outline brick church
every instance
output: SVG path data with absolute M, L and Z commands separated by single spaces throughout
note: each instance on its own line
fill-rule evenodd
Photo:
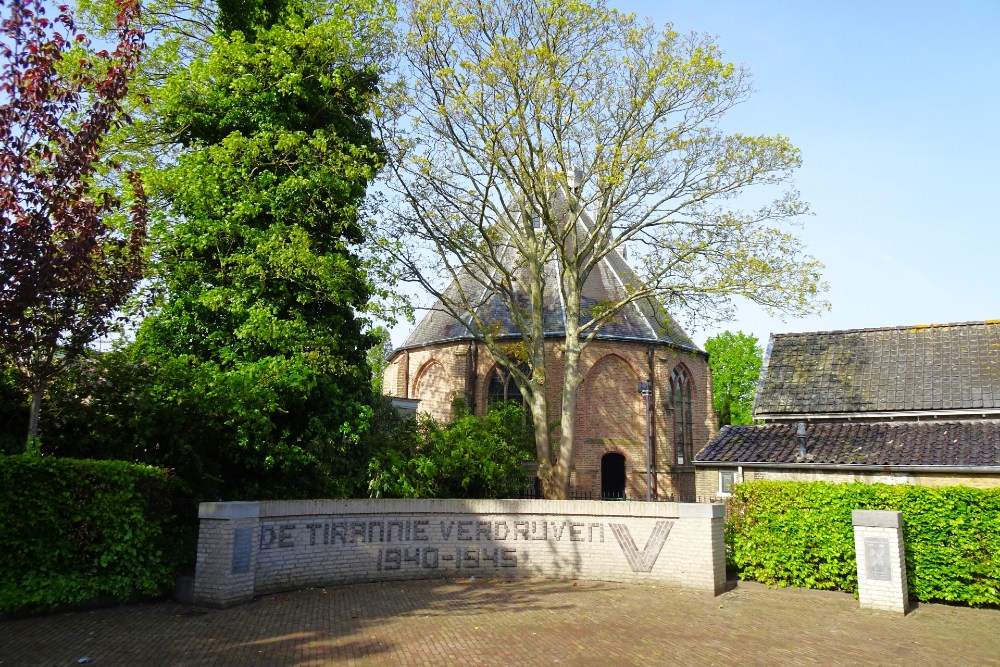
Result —
M 653 498 L 691 498 L 695 491 L 694 455 L 712 438 L 715 428 L 707 354 L 698 348 L 670 316 L 651 306 L 643 303 L 627 306 L 586 348 L 581 360 L 581 384 L 576 416 L 576 441 L 571 472 L 571 491 L 589 496 L 646 498 L 647 466 L 650 466 Z M 491 403 L 521 398 L 518 387 L 464 322 L 446 312 L 439 301 L 433 305 L 401 346 L 390 357 L 383 384 L 386 395 L 417 401 L 417 410 L 444 422 L 451 418 L 453 399 L 462 398 L 475 414 L 484 414 Z M 558 287 L 558 266 L 547 266 L 545 309 L 549 423 L 559 424 L 562 367 L 557 358 L 565 334 L 565 315 Z M 617 300 L 623 295 L 624 286 L 637 279 L 621 254 L 613 251 L 593 270 L 583 289 L 583 305 Z M 483 321 L 496 322 L 514 341 L 518 337 L 505 309 L 486 297 L 480 307 L 489 310 Z M 647 463 L 646 398 L 638 392 L 640 382 L 651 382 L 649 432 L 651 456 Z

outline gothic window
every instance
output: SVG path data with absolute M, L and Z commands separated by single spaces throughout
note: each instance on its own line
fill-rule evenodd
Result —
M 515 381 L 508 371 L 497 365 L 491 373 L 487 386 L 487 406 L 506 401 L 518 401 L 523 403 L 523 399 Z
M 670 406 L 673 413 L 674 429 L 674 439 L 678 464 L 690 463 L 693 456 L 691 385 L 686 369 L 680 364 L 670 372 Z

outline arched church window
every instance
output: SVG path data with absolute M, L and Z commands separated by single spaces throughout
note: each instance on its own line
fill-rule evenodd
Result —
M 487 386 L 487 405 L 492 405 L 496 403 L 507 401 L 514 401 L 523 402 L 522 395 L 512 375 L 507 371 L 498 365 L 491 373 Z M 528 370 L 524 367 L 522 370 Z
M 690 462 L 693 457 L 692 410 L 691 384 L 686 370 L 683 366 L 679 365 L 670 372 L 670 384 L 671 408 L 673 413 L 676 455 L 678 464 Z

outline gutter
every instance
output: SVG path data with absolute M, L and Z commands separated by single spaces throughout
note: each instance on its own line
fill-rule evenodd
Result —
M 707 358 L 708 354 L 696 347 L 671 341 L 637 337 L 606 335 L 599 335 L 593 340 L 598 341 L 609 341 L 632 342 L 671 348 L 693 353 Z M 411 350 L 449 343 L 473 340 L 481 340 L 480 337 L 465 335 L 422 342 L 417 344 L 403 345 L 393 350 L 390 359 L 399 352 L 406 350 Z M 565 338 L 565 332 L 552 331 L 543 333 L 543 338 L 547 339 L 558 338 Z M 514 340 L 523 338 L 522 334 L 503 334 L 495 337 L 495 340 Z
M 1000 465 L 992 466 L 893 465 L 844 464 L 751 462 L 693 461 L 694 466 L 711 467 L 731 467 L 735 465 L 745 468 L 773 468 L 793 470 L 844 471 L 898 472 L 949 473 L 985 473 L 1000 474 Z
M 994 408 L 964 408 L 962 409 L 949 409 L 875 412 L 861 410 L 853 412 L 825 413 L 763 413 L 755 414 L 755 418 L 769 424 L 778 424 L 804 420 L 809 421 L 835 420 L 853 423 L 861 423 L 875 420 L 896 419 L 918 420 L 927 418 L 936 419 L 942 417 L 952 418 L 960 416 L 987 416 L 991 415 L 1000 417 L 1000 409 Z

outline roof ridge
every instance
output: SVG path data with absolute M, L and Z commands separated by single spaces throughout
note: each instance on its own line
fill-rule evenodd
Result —
M 850 333 L 858 333 L 892 331 L 903 331 L 910 330 L 914 331 L 979 326 L 1000 325 L 1000 319 L 988 319 L 980 321 L 974 321 L 905 325 L 899 325 L 865 328 L 835 329 L 836 330 L 772 333 L 771 337 L 815 336 L 820 335 L 840 335 Z

